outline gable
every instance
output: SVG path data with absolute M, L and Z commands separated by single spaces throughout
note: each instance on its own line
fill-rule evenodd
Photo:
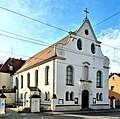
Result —
M 9 73 L 12 75 L 13 74 L 20 68 L 21 68 L 21 67 L 25 62 L 25 60 L 12 58 L 9 58 L 0 68 L 0 72 Z M 13 70 L 11 70 L 10 71 L 9 66 L 13 66 Z
M 88 19 L 86 17 L 83 22 L 83 23 L 79 29 L 74 32 L 69 32 L 69 35 L 68 35 L 62 39 L 45 49 L 39 52 L 25 62 L 25 64 L 16 72 L 20 72 L 31 68 L 41 64 L 49 61 L 52 60 L 57 57 L 57 58 L 59 57 L 64 58 L 65 54 L 65 52 L 63 51 L 69 52 L 76 53 L 76 49 L 78 55 L 80 51 L 81 52 L 92 55 L 95 54 L 94 52 L 91 52 L 92 43 L 94 43 L 93 46 L 96 47 L 96 51 L 96 55 L 100 56 L 104 56 L 101 51 L 100 44 L 102 42 L 97 41 L 96 37 L 94 33 L 90 23 Z M 76 43 L 77 45 L 77 40 L 80 38 L 83 44 L 81 45 L 83 45 L 83 49 L 81 50 L 82 51 L 78 50 Z M 94 47 L 93 49 L 95 49 Z
M 109 76 L 109 80 L 115 80 L 113 79 L 120 80 L 120 74 L 118 73 L 111 73 Z
M 102 43 L 98 41 L 92 28 L 90 21 L 86 18 L 85 18 L 80 28 L 76 31 L 77 35 L 81 37 L 86 39 L 87 40 L 99 43 Z
M 110 75 L 112 76 L 110 77 L 109 78 L 109 89 L 110 87 L 111 86 L 118 86 L 119 88 L 120 82 L 120 74 L 114 73 Z

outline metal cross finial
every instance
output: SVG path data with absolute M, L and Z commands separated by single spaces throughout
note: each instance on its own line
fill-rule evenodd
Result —
M 86 12 L 86 17 L 87 19 L 87 14 L 90 12 L 87 11 L 87 7 L 86 10 L 83 11 Z

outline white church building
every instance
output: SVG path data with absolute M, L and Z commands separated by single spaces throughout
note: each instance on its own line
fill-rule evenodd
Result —
M 69 32 L 69 34 L 65 37 L 59 41 L 45 49 L 41 51 L 26 61 L 24 65 L 14 74 L 14 77 L 17 77 L 19 82 L 18 95 L 18 100 L 22 102 L 24 107 L 30 107 L 30 97 L 35 94 L 40 95 L 40 107 L 46 109 L 50 109 L 53 111 L 76 110 L 84 109 L 88 108 L 95 109 L 109 109 L 108 86 L 109 65 L 109 61 L 108 57 L 104 56 L 101 50 L 101 42 L 98 41 L 91 26 L 90 22 L 86 16 L 83 22 L 79 29 L 73 32 Z

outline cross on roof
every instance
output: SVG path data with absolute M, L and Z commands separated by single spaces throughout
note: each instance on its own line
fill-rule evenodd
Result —
M 87 19 L 87 14 L 90 12 L 87 11 L 87 7 L 86 10 L 83 11 L 86 13 L 86 17 Z

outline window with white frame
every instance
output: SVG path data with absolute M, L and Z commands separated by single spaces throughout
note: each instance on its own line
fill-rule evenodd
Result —
M 23 88 L 23 75 L 21 75 L 21 88 Z
M 104 94 L 100 93 L 100 98 L 99 96 L 101 102 L 102 100 L 103 102 L 103 95 Z
M 16 87 L 18 90 L 18 78 L 16 76 Z
M 73 85 L 73 70 L 72 66 L 67 66 L 66 71 L 66 85 Z
M 97 93 L 96 96 L 96 100 L 99 101 L 103 101 L 103 94 L 101 93 Z
M 35 73 L 35 85 L 37 88 L 38 84 L 38 70 L 36 70 Z
M 96 84 L 97 89 L 98 88 L 102 88 L 102 71 L 97 71 Z
M 89 67 L 85 65 L 84 68 L 84 80 L 88 80 L 89 72 Z
M 49 72 L 49 66 L 46 66 L 45 71 L 45 85 L 49 85 L 49 74 L 50 70 Z
M 68 101 L 73 101 L 74 99 L 74 92 L 69 92 L 68 90 L 65 94 L 65 100 Z
M 27 87 L 30 87 L 30 73 L 27 73 Z
M 66 101 L 69 101 L 69 92 L 67 90 L 65 97 L 66 95 Z
M 80 50 L 82 50 L 82 43 L 81 39 L 78 39 L 77 42 L 77 48 Z
M 74 93 L 72 91 L 70 94 L 70 101 L 73 101 L 74 99 Z
M 45 94 L 45 101 L 50 101 L 50 92 L 48 90 L 48 94 L 46 91 Z

